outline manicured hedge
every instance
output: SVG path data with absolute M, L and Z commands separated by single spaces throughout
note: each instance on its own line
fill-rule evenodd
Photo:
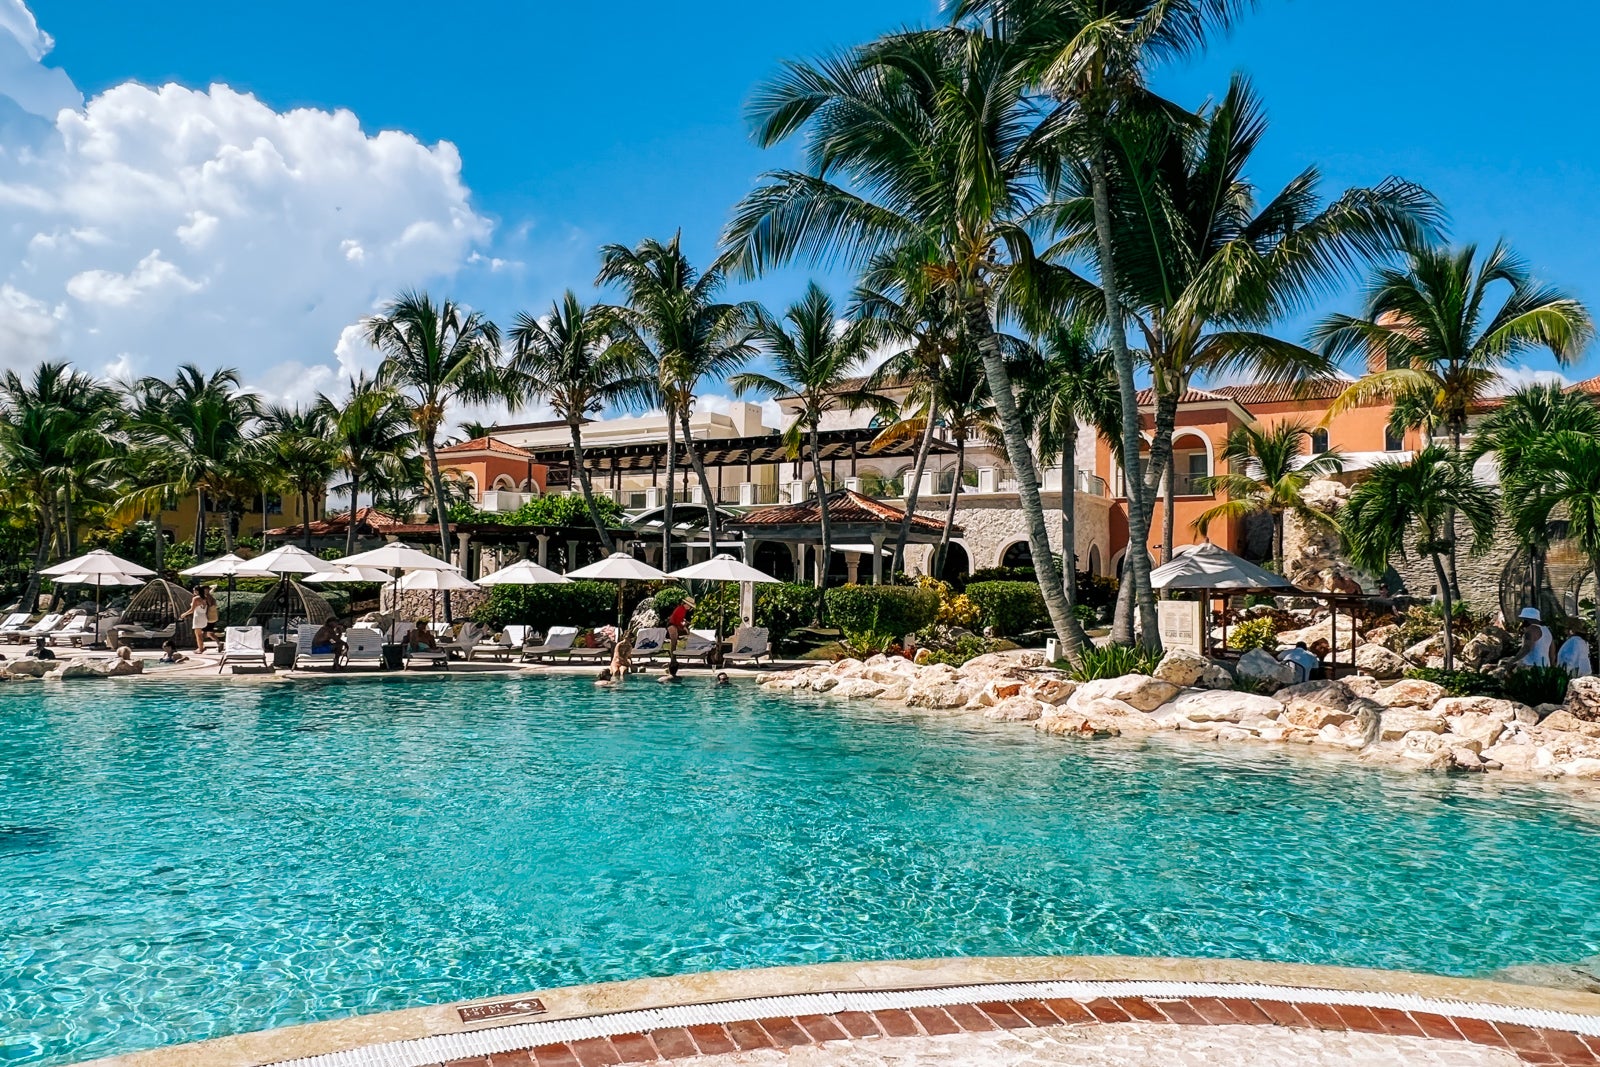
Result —
M 893 637 L 899 637 L 916 632 L 933 623 L 937 618 L 940 602 L 939 594 L 934 590 L 911 587 L 847 585 L 825 591 L 825 600 L 830 620 L 847 634 L 866 634 Z
M 981 613 L 981 625 L 995 628 L 997 635 L 1012 637 L 1051 626 L 1042 594 L 1036 582 L 1008 581 L 988 581 L 968 584 L 965 593 L 978 607 Z
M 488 601 L 472 613 L 473 620 L 497 628 L 510 624 L 528 625 L 544 631 L 553 625 L 571 625 L 581 627 L 595 627 L 614 623 L 616 619 L 617 584 L 613 582 L 579 580 L 566 584 L 529 585 L 501 585 L 493 587 Z
M 755 595 L 755 625 L 767 629 L 772 642 L 782 644 L 793 631 L 814 621 L 821 601 L 821 591 L 811 584 L 795 583 L 757 584 Z M 691 621 L 691 626 L 707 628 L 715 626 L 721 617 L 731 626 L 739 614 L 739 589 L 735 584 L 727 583 L 698 599 Z

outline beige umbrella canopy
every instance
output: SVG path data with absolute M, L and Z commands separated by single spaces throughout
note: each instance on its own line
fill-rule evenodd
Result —
M 619 631 L 625 624 L 623 610 L 626 582 L 630 580 L 671 580 L 666 573 L 624 552 L 615 552 L 606 558 L 567 574 L 568 579 L 601 579 L 618 581 L 617 614 Z
M 1289 590 L 1297 588 L 1284 576 L 1266 570 L 1207 541 L 1202 544 L 1175 551 L 1172 560 L 1150 572 L 1152 588 L 1174 590 L 1226 590 L 1231 592 Z

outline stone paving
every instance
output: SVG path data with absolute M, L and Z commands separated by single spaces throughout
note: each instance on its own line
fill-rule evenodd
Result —
M 1300 1001 L 1231 998 L 1130 996 L 1083 1001 L 1068 999 L 1002 1001 L 743 1020 L 587 1038 L 449 1062 L 442 1067 L 601 1067 L 658 1061 L 713 1066 L 798 1067 L 893 1065 L 900 1067 L 1067 1065 L 1082 1067 L 1276 1067 L 1281 1064 L 1392 1067 L 1508 1067 L 1523 1064 L 1563 1067 L 1600 1067 L 1600 1038 L 1456 1015 Z

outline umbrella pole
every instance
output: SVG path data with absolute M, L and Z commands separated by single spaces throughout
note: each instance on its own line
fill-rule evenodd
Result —
M 100 609 L 101 583 L 104 576 L 96 575 L 95 620 L 95 636 L 94 647 L 98 648 L 102 645 L 100 634 Z

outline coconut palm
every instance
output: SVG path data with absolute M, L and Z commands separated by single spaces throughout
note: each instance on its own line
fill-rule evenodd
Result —
M 1523 543 L 1543 549 L 1547 547 L 1552 519 L 1564 520 L 1564 533 L 1587 557 L 1596 580 L 1596 633 L 1600 633 L 1600 437 L 1591 429 L 1556 429 L 1529 443 L 1517 462 L 1516 481 L 1505 486 L 1505 506 L 1514 532 Z
M 376 381 L 403 397 L 427 459 L 434 509 L 445 559 L 451 553 L 448 504 L 437 456 L 438 437 L 451 404 L 485 403 L 507 398 L 509 390 L 500 365 L 500 340 L 498 328 L 484 316 L 447 300 L 437 303 L 424 293 L 407 290 L 363 323 L 367 341 L 383 354 Z M 446 619 L 450 618 L 450 598 L 445 594 Z
M 1171 110 L 1147 91 L 1145 78 L 1153 65 L 1201 52 L 1211 34 L 1226 31 L 1254 0 L 959 0 L 953 17 L 970 22 L 985 20 L 1025 55 L 1028 83 L 1062 102 L 1073 153 L 1087 169 L 1095 251 L 1109 344 L 1116 367 L 1119 390 L 1122 448 L 1129 487 L 1147 483 L 1139 459 L 1142 437 L 1133 352 L 1128 343 L 1122 288 L 1124 269 L 1119 264 L 1115 236 L 1110 146 L 1114 133 L 1125 121 Z M 1147 645 L 1160 646 L 1154 597 L 1149 581 L 1150 560 L 1143 547 L 1148 543 L 1150 510 L 1130 491 L 1128 512 L 1130 545 L 1126 569 Z M 1120 614 L 1114 638 L 1131 642 L 1131 619 Z
M 1124 311 L 1142 339 L 1154 397 L 1153 431 L 1143 485 L 1145 507 L 1151 511 L 1158 487 L 1165 485 L 1162 560 L 1172 555 L 1175 479 L 1171 476 L 1172 442 L 1180 399 L 1195 379 L 1245 375 L 1255 380 L 1287 385 L 1334 376 L 1338 366 L 1324 355 L 1266 333 L 1272 322 L 1302 309 L 1307 301 L 1407 242 L 1437 231 L 1439 210 L 1433 197 L 1413 184 L 1391 179 L 1373 188 L 1354 188 L 1324 205 L 1316 168 L 1307 168 L 1274 194 L 1264 197 L 1247 175 L 1268 125 L 1261 104 L 1245 79 L 1235 76 L 1223 97 L 1182 123 L 1160 116 L 1117 124 L 1108 140 L 1114 239 Z M 1048 210 L 1064 233 L 1058 252 L 1089 252 L 1098 245 L 1090 179 L 1071 168 L 1060 200 Z
M 995 315 L 1003 302 L 1074 292 L 1075 275 L 1043 264 L 1035 254 L 1027 222 L 1056 178 L 1061 159 L 1063 122 L 1039 121 L 1018 50 L 984 30 L 953 28 L 897 34 L 816 63 L 793 63 L 757 93 L 751 111 L 757 142 L 770 147 L 804 131 L 809 170 L 774 170 L 738 205 L 724 235 L 724 263 L 749 276 L 798 258 L 837 260 L 857 268 L 912 262 L 923 264 L 930 281 L 943 290 L 981 362 L 1018 490 L 1041 590 L 1059 638 L 1069 649 L 1069 613 L 1049 548 L 1028 428 L 1019 414 Z M 881 280 L 868 271 L 865 282 L 875 289 Z
M 1313 480 L 1343 471 L 1345 456 L 1331 449 L 1314 455 L 1308 454 L 1313 428 L 1302 421 L 1291 420 L 1265 426 L 1255 423 L 1240 425 L 1231 430 L 1220 458 L 1228 466 L 1228 473 L 1212 475 L 1200 481 L 1203 492 L 1223 492 L 1229 499 L 1203 512 L 1194 522 L 1194 529 L 1204 536 L 1213 521 L 1266 513 L 1273 523 L 1273 564 L 1278 573 L 1284 573 L 1284 515 L 1292 511 L 1306 521 L 1326 521 L 1305 503 L 1302 490 Z
M 1444 615 L 1444 659 L 1446 669 L 1453 669 L 1453 614 L 1455 598 L 1444 563 L 1455 540 L 1453 520 L 1458 515 L 1472 533 L 1476 549 L 1486 548 L 1493 538 L 1497 517 L 1497 494 L 1493 488 L 1475 480 L 1470 466 L 1462 457 L 1436 445 L 1428 445 L 1408 461 L 1380 462 L 1370 469 L 1367 478 L 1352 491 L 1338 522 L 1348 556 L 1354 564 L 1374 574 L 1384 573 L 1393 557 L 1406 558 L 1408 539 L 1415 537 L 1413 551 L 1432 560 Z
M 1060 517 L 1064 587 L 1069 604 L 1075 608 L 1077 602 L 1076 511 L 1076 455 L 1081 424 L 1105 428 L 1112 439 L 1120 441 L 1120 416 L 1114 363 L 1089 320 L 1081 317 L 1048 325 L 1035 339 L 1018 376 L 1023 383 L 1018 402 L 1030 424 L 1036 428 L 1042 462 L 1054 457 L 1060 463 L 1061 485 Z M 1072 624 L 1079 625 L 1075 613 Z
M 663 525 L 665 542 L 670 550 L 672 499 L 670 479 L 676 462 L 672 426 L 676 425 L 706 501 L 708 538 L 714 555 L 718 548 L 718 507 L 699 448 L 692 437 L 690 417 L 702 382 L 725 380 L 757 354 L 758 312 L 754 304 L 727 303 L 717 299 L 726 281 L 720 265 L 698 273 L 681 251 L 681 233 L 665 243 L 649 238 L 633 249 L 615 243 L 602 248 L 602 266 L 595 284 L 619 286 L 625 303 L 605 309 L 618 343 L 632 359 L 653 365 L 654 379 L 645 393 L 665 408 L 668 424 L 668 493 Z
M 612 403 L 638 396 L 644 387 L 644 367 L 635 346 L 613 343 L 608 332 L 609 317 L 598 309 L 584 307 L 570 289 L 541 319 L 519 312 L 509 336 L 513 354 L 509 369 L 516 389 L 523 399 L 546 401 L 569 427 L 573 450 L 573 465 L 587 509 L 608 555 L 614 549 L 612 539 L 594 498 L 591 481 L 583 459 L 582 424 Z
M 308 550 L 311 545 L 311 519 L 314 512 L 314 501 L 326 496 L 329 482 L 339 463 L 340 449 L 333 435 L 334 423 L 327 408 L 319 404 L 306 409 L 281 405 L 268 406 L 261 414 L 261 429 L 265 435 L 260 439 L 261 458 L 280 484 L 296 493 L 300 506 L 303 544 Z
M 347 382 L 347 395 L 338 401 L 320 394 L 317 404 L 328 424 L 328 436 L 334 448 L 336 468 L 344 472 L 347 481 L 333 487 L 337 491 L 347 491 L 350 502 L 345 554 L 354 554 L 356 537 L 356 518 L 361 493 L 374 491 L 377 469 L 386 457 L 411 455 L 417 438 L 409 413 L 395 392 L 362 372 Z
M 196 559 L 204 559 L 208 502 L 219 506 L 248 494 L 259 473 L 252 456 L 255 424 L 261 412 L 260 398 L 243 390 L 238 372 L 224 367 L 208 375 L 192 364 L 183 364 L 171 383 L 155 376 L 142 378 L 132 386 L 132 409 L 128 429 L 131 445 L 151 482 L 123 497 L 121 505 L 159 511 L 166 501 L 195 493 L 197 502 L 193 549 Z
M 790 426 L 785 430 L 784 441 L 791 457 L 799 455 L 802 439 L 808 444 L 818 500 L 821 547 L 815 584 L 824 586 L 832 544 L 828 516 L 828 491 L 821 464 L 820 433 L 822 420 L 835 409 L 864 407 L 869 400 L 847 386 L 864 368 L 873 335 L 859 320 L 841 326 L 838 312 L 830 296 L 815 282 L 810 282 L 800 300 L 790 306 L 779 321 L 763 314 L 758 334 L 772 361 L 772 372 L 743 372 L 729 378 L 736 395 L 792 396 L 800 405 Z
M 1576 298 L 1533 279 L 1526 265 L 1501 242 L 1480 260 L 1474 244 L 1455 248 L 1413 242 L 1406 250 L 1404 265 L 1379 270 L 1372 279 L 1361 316 L 1334 314 L 1315 326 L 1312 337 L 1333 360 L 1370 352 L 1380 354 L 1386 365 L 1352 383 L 1330 406 L 1326 419 L 1360 405 L 1390 400 L 1412 420 L 1446 431 L 1452 452 L 1460 456 L 1469 414 L 1496 387 L 1501 369 L 1533 350 L 1546 349 L 1563 365 L 1575 361 L 1595 332 L 1590 312 Z M 1448 564 L 1453 592 L 1457 589 L 1453 552 Z M 1496 306 L 1493 290 L 1503 286 L 1509 291 Z

